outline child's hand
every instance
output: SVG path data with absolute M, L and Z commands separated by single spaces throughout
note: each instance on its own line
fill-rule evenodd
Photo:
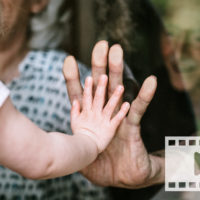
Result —
M 112 139 L 115 133 L 117 128 L 126 115 L 130 107 L 129 103 L 124 103 L 121 107 L 120 111 L 113 116 L 113 113 L 124 90 L 123 86 L 118 86 L 106 105 L 104 107 L 106 95 L 106 88 L 108 80 L 107 75 L 102 75 L 99 81 L 95 94 L 94 99 L 92 93 L 93 84 L 93 80 L 90 76 L 86 79 L 83 98 L 83 104 L 81 112 L 80 109 L 80 104 L 76 99 L 73 103 L 71 113 L 71 124 L 72 130 L 75 135 L 82 134 L 86 135 L 96 143 L 99 153 L 103 151 L 108 145 Z

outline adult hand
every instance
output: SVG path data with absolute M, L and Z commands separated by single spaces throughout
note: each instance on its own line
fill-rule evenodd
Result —
M 121 45 L 116 45 L 112 46 L 109 51 L 108 43 L 105 41 L 101 41 L 96 44 L 92 53 L 92 75 L 94 82 L 94 86 L 93 88 L 95 92 L 96 88 L 99 79 L 102 74 L 106 74 L 107 67 L 108 61 L 108 56 L 109 58 L 109 72 L 108 79 L 109 77 L 108 93 L 108 97 L 110 97 L 114 91 L 117 86 L 118 85 L 122 85 L 123 79 L 123 52 L 120 46 Z M 63 69 L 63 71 L 66 81 L 70 100 L 72 103 L 74 99 L 78 99 L 81 103 L 82 98 L 83 90 L 80 81 L 80 77 L 77 63 L 74 57 L 72 56 L 68 56 L 65 61 Z M 120 107 L 120 104 L 119 104 L 117 109 L 121 108 Z M 122 103 L 122 98 L 121 101 Z
M 122 123 L 119 128 L 115 137 L 112 141 L 108 147 L 93 163 L 83 170 L 82 169 L 82 174 L 94 183 L 104 186 L 114 186 L 133 189 L 138 188 L 146 187 L 154 184 L 163 182 L 164 174 L 164 160 L 159 157 L 152 155 L 148 154 L 142 140 L 140 133 L 140 121 L 146 109 L 152 98 L 156 88 L 156 81 L 154 77 L 149 77 L 144 83 L 136 99 L 131 105 L 131 109 L 127 117 Z
M 143 115 L 155 92 L 157 83 L 156 78 L 152 76 L 146 79 L 136 99 L 132 102 L 130 111 L 127 117 L 123 121 L 119 127 L 116 135 L 106 150 L 101 154 L 98 157 L 93 163 L 86 168 L 82 170 L 82 174 L 94 183 L 104 186 L 114 186 L 128 188 L 139 188 L 148 186 L 153 184 L 160 183 L 164 180 L 164 159 L 153 155 L 148 154 L 142 140 L 140 133 L 140 122 Z M 92 56 L 92 74 L 96 84 L 100 75 L 106 73 L 107 61 L 107 54 L 109 59 L 108 63 L 109 67 L 109 80 L 108 95 L 110 96 L 117 85 L 122 84 L 123 62 L 123 51 L 119 45 L 115 45 L 109 50 L 106 42 L 101 40 L 95 47 Z M 72 57 L 68 57 L 65 61 L 63 71 L 67 82 L 67 86 L 71 102 L 76 98 L 80 100 L 82 99 L 82 89 L 80 84 L 78 68 L 75 59 Z

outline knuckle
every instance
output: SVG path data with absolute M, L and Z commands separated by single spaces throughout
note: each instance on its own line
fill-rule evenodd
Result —
M 85 88 L 84 91 L 84 97 L 88 97 L 89 94 L 90 96 L 91 91 L 90 93 L 90 88 Z
M 74 99 L 81 100 L 82 96 L 82 94 L 72 94 L 70 95 L 71 99 Z
M 95 94 L 95 100 L 99 102 L 102 98 L 102 92 L 101 91 L 97 91 Z
M 138 117 L 142 115 L 143 115 L 144 109 L 144 108 L 138 105 L 134 104 L 133 104 L 131 109 L 135 116 L 137 117 L 138 115 Z
M 151 102 L 146 100 L 139 94 L 138 97 L 138 102 L 143 105 L 146 106 Z
M 101 71 L 105 69 L 106 64 L 104 60 L 103 61 L 104 57 L 103 56 L 103 60 L 101 56 L 94 55 L 96 56 L 93 60 L 93 64 L 96 68 L 96 70 L 100 70 Z
M 67 73 L 66 75 L 65 73 L 65 78 L 67 83 L 70 84 L 68 83 L 73 83 L 77 81 L 79 78 L 78 74 L 76 73 Z
M 114 88 L 113 88 L 109 86 L 108 89 L 109 96 L 110 95 L 112 95 L 114 91 Z

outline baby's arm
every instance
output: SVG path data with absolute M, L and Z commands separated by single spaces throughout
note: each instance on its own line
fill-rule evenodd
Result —
M 72 173 L 81 169 L 88 165 L 95 160 L 98 154 L 106 148 L 113 136 L 117 127 L 128 111 L 129 107 L 127 103 L 123 104 L 122 108 L 111 120 L 111 116 L 115 107 L 123 92 L 123 89 L 117 90 L 104 108 L 103 109 L 107 79 L 105 76 L 101 78 L 94 100 L 92 96 L 92 79 L 87 79 L 84 92 L 83 108 L 80 113 L 80 102 L 75 101 L 71 111 L 73 136 L 57 133 L 47 133 L 36 126 L 29 120 L 14 108 L 9 99 L 8 99 L 0 110 L 0 164 L 1 164 L 19 173 L 28 178 L 35 179 L 43 179 L 66 175 Z

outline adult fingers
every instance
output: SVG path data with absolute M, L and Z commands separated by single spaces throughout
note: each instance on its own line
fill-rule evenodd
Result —
M 157 80 L 155 76 L 149 76 L 144 82 L 136 99 L 132 102 L 131 106 L 130 111 L 127 118 L 128 122 L 133 125 L 139 126 L 140 124 L 141 119 L 143 116 L 154 95 L 156 90 L 157 84 Z
M 99 79 L 102 74 L 106 74 L 107 62 L 108 51 L 109 47 L 108 46 L 108 42 L 106 41 L 99 41 L 95 46 L 92 53 L 92 75 L 94 82 L 94 90 L 96 90 L 96 85 L 97 87 L 98 81 Z
M 116 44 L 111 47 L 109 53 L 109 80 L 108 93 L 108 97 L 110 97 L 111 96 L 118 85 L 123 85 L 123 51 L 120 45 Z
M 80 82 L 80 78 L 78 66 L 76 61 L 74 57 L 72 56 L 68 56 L 65 60 L 64 62 L 63 71 L 64 76 L 66 81 L 66 85 L 68 92 L 69 97 L 71 104 L 75 99 L 79 100 L 80 104 L 82 102 L 82 98 L 83 90 Z

